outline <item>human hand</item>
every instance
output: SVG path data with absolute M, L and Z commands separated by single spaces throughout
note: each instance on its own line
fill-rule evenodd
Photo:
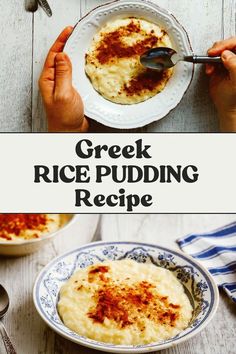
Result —
M 51 48 L 46 59 L 39 81 L 39 86 L 47 116 L 48 122 L 48 128 L 50 132 L 86 132 L 88 129 L 88 122 L 84 115 L 84 109 L 82 100 L 78 92 L 72 87 L 72 65 L 68 56 L 63 51 L 66 42 L 73 31 L 73 27 L 66 27 Z
M 207 65 L 206 70 L 207 75 L 209 75 L 210 79 L 210 93 L 214 103 L 218 111 L 220 119 L 220 127 L 222 131 L 227 132 L 236 132 L 236 54 L 234 54 L 236 47 L 236 37 L 231 37 L 233 38 L 215 43 L 211 49 L 209 49 L 208 54 L 211 56 L 221 56 L 223 63 L 224 67 L 221 65 Z

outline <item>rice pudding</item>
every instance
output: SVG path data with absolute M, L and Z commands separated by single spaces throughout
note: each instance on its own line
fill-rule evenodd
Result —
M 60 215 L 58 214 L 0 214 L 0 242 L 19 242 L 36 239 L 40 238 L 56 231 L 60 228 L 61 224 Z
M 76 272 L 61 289 L 58 305 L 58 311 L 62 320 L 67 327 L 80 335 L 97 341 L 122 345 L 142 345 L 159 342 L 173 337 L 188 327 L 192 317 L 192 307 L 182 285 L 170 271 L 152 264 L 137 263 L 131 260 L 122 260 L 120 261 L 109 261 L 91 266 Z
M 124 19 L 118 19 L 108 23 L 96 34 L 86 55 L 86 59 L 85 70 L 92 83 L 93 87 L 105 98 L 115 103 L 124 104 L 135 104 L 145 101 L 159 93 L 163 90 L 172 74 L 173 68 L 160 73 L 144 68 L 140 62 L 140 56 L 148 50 L 155 47 L 172 47 L 171 41 L 167 33 L 156 24 L 147 21 L 143 19 L 133 18 L 126 18 Z

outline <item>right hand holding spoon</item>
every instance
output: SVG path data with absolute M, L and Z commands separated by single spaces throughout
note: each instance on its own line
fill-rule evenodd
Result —
M 223 63 L 224 67 L 221 65 L 206 65 L 206 72 L 210 79 L 210 93 L 214 103 L 218 111 L 220 120 L 220 125 L 221 131 L 226 132 L 236 132 L 236 56 L 235 52 L 236 48 L 236 36 L 231 38 L 223 41 L 216 42 L 208 51 L 208 56 L 221 56 Z

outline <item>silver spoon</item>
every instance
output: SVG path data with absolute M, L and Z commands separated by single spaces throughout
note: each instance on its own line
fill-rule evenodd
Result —
M 203 64 L 222 63 L 221 57 L 198 56 L 196 55 L 186 56 L 180 55 L 174 50 L 170 48 L 164 47 L 157 47 L 159 48 L 154 48 L 150 50 L 143 54 L 140 58 L 141 64 L 147 68 L 159 71 L 160 72 L 167 69 L 174 67 L 179 61 L 183 61 L 198 64 Z
M 25 7 L 26 11 L 33 12 L 37 11 L 38 7 L 38 1 L 36 0 L 25 0 Z
M 0 331 L 6 350 L 7 353 L 10 354 L 17 354 L 6 331 L 6 330 L 1 320 L 4 317 L 8 310 L 9 306 L 9 297 L 7 292 L 1 284 L 0 287 Z

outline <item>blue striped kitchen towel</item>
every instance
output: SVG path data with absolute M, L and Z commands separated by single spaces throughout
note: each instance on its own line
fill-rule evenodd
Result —
M 181 249 L 186 253 L 197 259 L 204 266 L 209 270 L 219 287 L 224 290 L 231 299 L 236 303 L 236 222 L 235 222 L 209 233 L 191 234 L 176 241 Z

